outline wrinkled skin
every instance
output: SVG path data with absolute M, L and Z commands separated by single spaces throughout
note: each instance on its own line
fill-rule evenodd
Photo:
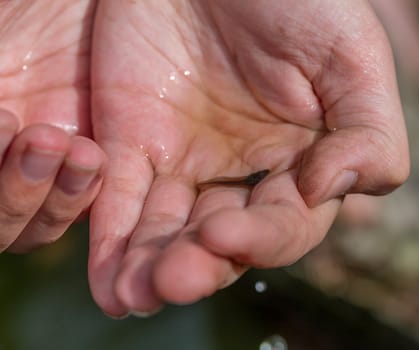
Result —
M 56 240 L 92 201 L 97 195 L 105 156 L 99 147 L 89 138 L 71 135 L 75 134 L 89 136 L 90 96 L 89 90 L 91 34 L 93 7 L 94 3 L 87 1 L 29 1 L 0 1 L 0 103 L 0 251 L 7 249 L 12 252 L 24 252 Z
M 365 1 L 345 1 L 319 0 L 301 3 L 292 0 L 234 1 L 128 1 L 101 0 L 97 8 L 92 56 L 92 119 L 94 138 L 109 157 L 104 186 L 92 209 L 89 275 L 92 292 L 99 306 L 113 317 L 128 313 L 147 314 L 158 310 L 165 302 L 188 303 L 200 299 L 233 282 L 250 266 L 273 267 L 293 263 L 322 240 L 338 211 L 343 193 L 356 192 L 382 194 L 392 190 L 406 179 L 409 169 L 407 143 L 390 50 L 382 29 Z M 222 187 L 197 193 L 196 183 L 213 177 L 245 175 L 269 167 L 272 174 L 252 190 Z

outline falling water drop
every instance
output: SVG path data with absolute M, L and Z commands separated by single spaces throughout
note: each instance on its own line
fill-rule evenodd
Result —
M 32 51 L 28 51 L 24 57 L 23 60 L 22 71 L 27 71 L 29 68 L 29 62 L 31 61 L 33 54 L 33 52 Z
M 287 350 L 288 348 L 287 344 L 284 338 L 279 335 L 272 335 L 266 339 L 260 344 L 259 349 L 260 350 Z
M 254 286 L 256 292 L 261 293 L 262 293 L 266 292 L 267 288 L 267 283 L 264 281 L 257 281 Z

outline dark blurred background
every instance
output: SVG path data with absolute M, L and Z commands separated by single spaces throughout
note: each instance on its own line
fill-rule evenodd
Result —
M 288 268 L 266 271 L 251 271 L 233 286 L 200 303 L 184 307 L 168 306 L 159 314 L 148 319 L 130 318 L 119 322 L 108 318 L 95 306 L 88 289 L 86 270 L 88 232 L 86 224 L 73 227 L 63 239 L 51 246 L 26 256 L 0 255 L 0 350 L 66 349 L 113 350 L 147 349 L 218 350 L 298 350 L 319 349 L 323 350 L 346 349 L 419 349 L 419 215 L 418 211 L 419 181 L 419 125 L 419 36 L 417 16 L 417 2 L 413 0 L 370 0 L 391 36 L 397 62 L 400 87 L 411 142 L 412 173 L 409 182 L 392 195 L 382 198 L 356 196 L 349 198 L 341 215 L 325 241 L 316 249 L 296 264 Z

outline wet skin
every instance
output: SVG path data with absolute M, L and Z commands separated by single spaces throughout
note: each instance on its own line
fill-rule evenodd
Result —
M 408 168 L 405 132 L 391 56 L 385 34 L 365 2 L 321 0 L 302 3 L 290 0 L 266 0 L 256 2 L 228 1 L 125 1 L 101 0 L 97 8 L 92 63 L 92 123 L 96 140 L 110 157 L 104 187 L 91 212 L 89 275 L 93 297 L 106 313 L 117 316 L 132 312 L 153 312 L 166 302 L 185 304 L 198 300 L 235 281 L 245 271 L 236 268 L 238 264 L 265 268 L 290 264 L 317 245 L 325 235 L 340 206 L 338 195 L 345 191 L 386 192 L 404 181 Z M 198 193 L 196 184 L 225 175 L 250 173 L 256 169 L 271 169 L 271 173 L 255 187 L 218 186 Z

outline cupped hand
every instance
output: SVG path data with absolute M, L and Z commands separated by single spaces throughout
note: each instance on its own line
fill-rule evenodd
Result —
M 406 179 L 409 166 L 406 137 L 390 50 L 382 29 L 365 1 L 343 1 L 321 0 L 301 3 L 290 0 L 238 1 L 124 1 L 102 0 L 97 9 L 93 47 L 92 87 L 93 127 L 94 137 L 110 158 L 103 189 L 92 209 L 89 270 L 91 288 L 96 301 L 106 313 L 117 317 L 132 312 L 140 314 L 153 312 L 166 302 L 189 303 L 209 295 L 237 279 L 248 266 L 271 267 L 287 265 L 297 260 L 321 241 L 334 219 L 344 193 L 358 192 L 381 194 L 394 189 Z M 266 168 L 271 170 L 270 175 L 253 189 L 221 186 L 198 192 L 197 183 L 218 176 L 242 176 Z
M 91 36 L 95 1 L 43 1 L 19 0 L 0 3 L 0 136 L 0 251 L 25 252 L 55 240 L 63 234 L 67 228 L 91 203 L 98 192 L 105 156 L 98 146 L 85 136 L 90 136 L 90 58 Z

